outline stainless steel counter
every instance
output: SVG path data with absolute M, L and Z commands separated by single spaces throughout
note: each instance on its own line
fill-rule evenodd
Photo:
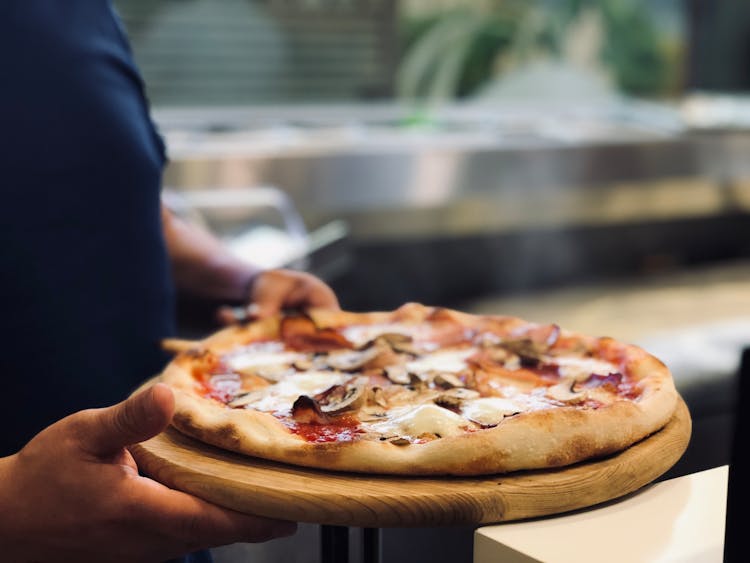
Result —
M 452 108 L 423 119 L 403 109 L 393 107 L 228 109 L 205 115 L 188 111 L 156 113 L 169 144 L 171 159 L 164 182 L 181 191 L 217 187 L 243 189 L 260 185 L 274 185 L 289 194 L 309 226 L 316 227 L 337 218 L 349 222 L 353 238 L 372 240 L 484 234 L 531 228 L 586 224 L 591 225 L 713 216 L 732 210 L 748 211 L 750 203 L 750 132 L 693 133 L 666 107 L 627 105 L 598 108 Z

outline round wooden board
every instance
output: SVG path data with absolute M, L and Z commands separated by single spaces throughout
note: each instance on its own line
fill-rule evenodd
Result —
M 588 507 L 626 495 L 652 482 L 675 464 L 686 450 L 691 434 L 691 419 L 685 403 L 680 399 L 673 418 L 663 429 L 617 455 L 555 470 L 529 471 L 469 478 L 446 478 L 403 477 L 330 472 L 282 464 L 236 454 L 197 441 L 171 428 L 148 441 L 131 447 L 132 453 L 142 471 L 162 483 L 219 505 L 247 513 L 300 522 L 359 527 L 423 527 L 483 524 L 549 515 Z

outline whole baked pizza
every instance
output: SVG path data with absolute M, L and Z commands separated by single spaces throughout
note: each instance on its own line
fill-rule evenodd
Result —
M 641 348 L 606 337 L 594 337 L 569 332 L 553 324 L 536 324 L 513 317 L 475 315 L 411 303 L 394 311 L 359 313 L 328 310 L 315 310 L 278 316 L 227 328 L 180 351 L 159 378 L 175 390 L 176 410 L 172 424 L 180 431 L 204 442 L 250 456 L 328 470 L 405 475 L 478 475 L 563 466 L 621 451 L 664 427 L 673 415 L 678 397 L 668 368 Z

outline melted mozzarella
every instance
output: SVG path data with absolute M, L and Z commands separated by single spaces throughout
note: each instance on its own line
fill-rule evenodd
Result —
M 290 410 L 295 400 L 302 395 L 312 396 L 322 392 L 333 386 L 344 383 L 350 376 L 335 372 L 321 371 L 317 372 L 298 373 L 264 389 L 261 398 L 249 405 L 254 409 L 269 412 L 286 412 Z
M 461 410 L 463 415 L 467 418 L 480 424 L 489 426 L 498 424 L 505 417 L 528 409 L 519 402 L 510 399 L 498 397 L 485 397 L 464 402 Z
M 419 326 L 400 323 L 379 323 L 381 324 L 361 325 L 354 325 L 348 326 L 342 330 L 343 336 L 357 347 L 361 346 L 373 340 L 377 337 L 383 334 L 394 333 L 414 337 L 419 330 Z
M 465 348 L 465 349 L 442 351 L 423 356 L 406 364 L 407 371 L 414 373 L 424 373 L 432 371 L 438 371 L 455 373 L 463 370 L 467 368 L 466 359 L 475 353 L 475 349 L 471 348 Z
M 252 344 L 226 357 L 226 361 L 231 369 L 238 371 L 250 368 L 258 368 L 268 366 L 273 366 L 290 365 L 295 362 L 304 358 L 303 354 L 284 350 L 284 344 L 281 342 L 262 342 Z
M 391 411 L 392 418 L 386 421 L 376 423 L 371 426 L 372 430 L 387 435 L 393 434 L 410 438 L 416 438 L 425 433 L 435 434 L 443 437 L 461 434 L 464 428 L 470 424 L 468 420 L 451 411 L 433 404 L 426 404 L 415 407 L 402 407 Z
M 581 381 L 588 379 L 594 373 L 602 375 L 619 372 L 620 370 L 612 363 L 592 358 L 586 358 L 562 357 L 555 357 L 552 361 L 559 366 L 559 372 L 562 379 L 569 378 Z

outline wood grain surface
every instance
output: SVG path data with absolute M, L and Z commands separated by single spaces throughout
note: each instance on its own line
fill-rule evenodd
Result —
M 691 434 L 691 418 L 685 403 L 681 399 L 674 415 L 665 428 L 617 455 L 554 470 L 530 471 L 470 478 L 413 478 L 333 472 L 297 467 L 236 454 L 201 443 L 170 428 L 149 441 L 130 447 L 141 470 L 153 478 L 173 488 L 188 492 L 213 503 L 247 513 L 301 522 L 358 527 L 421 527 L 483 524 L 549 515 L 588 507 L 626 495 L 651 483 L 675 464 L 686 450 Z

